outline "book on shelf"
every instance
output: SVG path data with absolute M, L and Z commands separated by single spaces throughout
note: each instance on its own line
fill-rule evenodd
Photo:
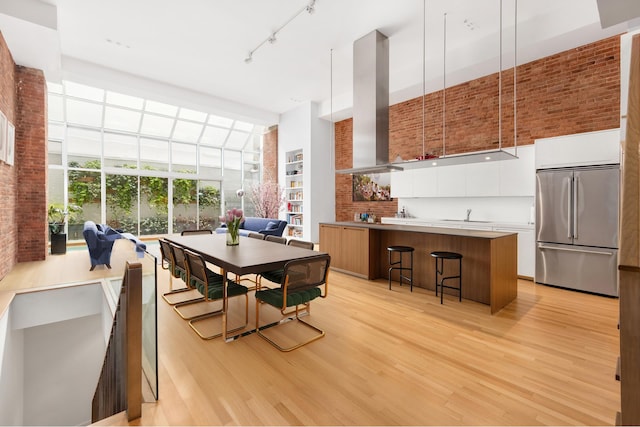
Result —
M 292 225 L 303 225 L 303 216 L 300 214 L 292 214 L 291 216 L 290 214 L 289 223 Z

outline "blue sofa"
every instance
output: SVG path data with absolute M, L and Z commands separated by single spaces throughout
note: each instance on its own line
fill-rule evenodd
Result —
M 251 232 L 255 232 L 267 235 L 282 236 L 282 235 L 287 224 L 287 221 L 269 218 L 245 217 L 244 222 L 240 225 L 239 234 L 246 237 Z M 227 232 L 226 225 L 222 224 L 223 225 L 215 230 L 219 235 Z
M 98 265 L 104 265 L 110 269 L 110 260 L 113 247 L 115 240 L 125 238 L 130 240 L 135 244 L 138 257 L 142 257 L 147 246 L 130 233 L 123 233 L 105 224 L 97 224 L 92 221 L 86 221 L 83 230 L 83 235 L 89 251 L 91 265 L 90 272 Z

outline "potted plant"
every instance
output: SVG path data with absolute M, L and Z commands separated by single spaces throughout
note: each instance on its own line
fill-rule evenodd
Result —
M 73 216 L 82 211 L 81 207 L 74 205 L 69 205 L 66 211 L 62 206 L 55 204 L 50 204 L 48 210 L 48 223 L 50 234 L 51 254 L 66 254 L 66 240 L 65 225 L 68 216 Z

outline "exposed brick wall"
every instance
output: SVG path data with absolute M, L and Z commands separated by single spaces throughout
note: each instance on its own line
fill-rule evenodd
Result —
M 0 263 L 0 280 L 13 268 L 17 261 L 17 231 L 15 211 L 16 201 L 16 184 L 17 178 L 16 167 L 11 167 L 0 160 L 0 246 L 1 250 Z M 6 116 L 9 121 L 15 124 L 15 65 L 4 39 L 0 32 L 0 109 Z
M 263 149 L 262 156 L 263 178 L 266 181 L 277 182 L 278 176 L 278 129 L 276 125 L 267 130 L 263 135 Z
M 518 66 L 517 71 L 517 115 L 518 145 L 532 144 L 536 139 L 619 127 L 620 81 L 620 37 L 616 36 Z M 498 148 L 499 120 L 498 74 L 496 73 L 446 89 L 445 120 L 445 148 L 447 154 Z M 420 155 L 422 151 L 422 111 L 423 99 L 420 97 L 391 106 L 389 112 L 389 158 L 393 160 L 399 155 L 406 160 Z M 391 216 L 398 210 L 397 201 L 385 202 L 352 202 L 351 176 L 336 175 L 336 221 L 352 221 L 354 212 L 369 212 L 379 216 Z M 425 96 L 425 152 L 440 156 L 443 150 L 442 124 L 443 120 L 443 93 L 439 91 Z M 513 69 L 502 72 L 502 147 L 513 146 Z M 352 168 L 352 118 L 336 123 L 336 169 Z
M 19 262 L 45 259 L 47 252 L 46 200 L 47 183 L 46 110 L 46 84 L 42 71 L 16 66 L 4 39 L 0 32 L 0 109 L 15 126 L 15 154 L 13 167 L 0 161 L 0 241 L 1 255 L 0 260 L 0 280 Z
M 16 131 L 16 165 L 18 165 L 18 185 L 16 189 L 19 202 L 16 206 L 16 213 L 19 217 L 18 226 L 18 262 L 32 261 L 45 259 L 47 254 L 47 178 L 48 174 L 47 139 L 46 81 L 42 71 L 24 67 L 16 66 L 17 90 L 16 108 L 17 112 Z

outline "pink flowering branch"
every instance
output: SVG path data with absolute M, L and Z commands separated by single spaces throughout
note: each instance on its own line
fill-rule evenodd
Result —
M 264 218 L 278 218 L 279 212 L 282 208 L 285 202 L 285 193 L 284 188 L 278 185 L 277 183 L 269 181 L 266 181 L 252 185 L 250 197 L 251 202 L 254 204 L 256 216 Z

